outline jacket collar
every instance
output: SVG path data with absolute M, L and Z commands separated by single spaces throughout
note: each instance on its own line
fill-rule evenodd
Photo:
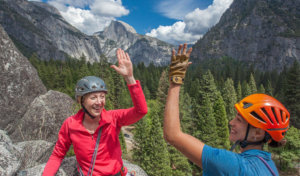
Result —
M 107 111 L 104 109 L 103 109 L 100 116 L 99 126 L 103 126 L 108 123 L 110 123 L 110 120 L 108 114 L 107 116 Z M 77 121 L 78 123 L 82 124 L 83 118 L 85 113 L 84 113 L 83 109 L 80 109 L 75 115 L 74 117 Z

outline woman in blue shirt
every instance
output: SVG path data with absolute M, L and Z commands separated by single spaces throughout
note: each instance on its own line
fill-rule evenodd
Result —
M 289 126 L 289 119 L 290 115 L 286 108 L 277 100 L 265 94 L 254 94 L 246 97 L 234 106 L 238 112 L 236 116 L 229 124 L 231 127 L 229 140 L 236 143 L 232 148 L 239 144 L 241 148 L 241 153 L 239 154 L 227 150 L 214 148 L 204 144 L 202 141 L 182 132 L 180 128 L 179 109 L 179 97 L 180 87 L 183 83 L 186 70 L 189 64 L 192 64 L 188 61 L 192 48 L 188 49 L 185 43 L 184 46 L 180 45 L 176 55 L 173 49 L 172 56 L 169 74 L 170 85 L 165 108 L 164 121 L 164 134 L 165 140 L 175 147 L 193 162 L 203 169 L 203 175 L 234 175 L 238 176 L 255 175 L 279 175 L 275 165 L 271 158 L 271 154 L 262 150 L 263 146 L 266 141 L 270 146 L 277 147 L 285 144 L 284 136 Z

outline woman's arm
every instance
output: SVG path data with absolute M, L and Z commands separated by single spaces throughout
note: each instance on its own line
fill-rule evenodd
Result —
M 186 134 L 182 132 L 180 127 L 179 110 L 179 95 L 181 84 L 177 84 L 170 80 L 170 85 L 167 98 L 164 115 L 164 136 L 165 140 L 175 147 L 189 159 L 200 167 L 202 167 L 202 154 L 204 143 L 201 141 L 190 135 Z M 172 62 L 170 70 L 174 72 L 175 74 L 170 73 L 170 78 L 173 76 L 179 76 L 184 80 L 185 71 L 187 67 L 190 63 L 186 61 L 184 65 L 181 61 L 179 64 L 179 66 L 173 62 L 179 59 L 182 55 L 187 57 L 187 61 L 191 52 L 191 48 L 186 54 L 187 45 L 185 43 L 182 53 L 181 52 L 182 45 L 180 45 L 178 50 L 177 57 L 173 49 L 172 56 Z M 184 70 L 184 73 L 182 74 L 181 70 Z M 179 72 L 180 74 L 175 75 Z

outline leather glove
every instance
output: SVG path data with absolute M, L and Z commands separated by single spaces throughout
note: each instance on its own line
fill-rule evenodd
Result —
M 189 56 L 188 58 L 185 54 L 183 55 L 172 55 L 170 67 L 169 72 L 169 80 L 176 84 L 183 84 L 185 76 L 189 61 Z

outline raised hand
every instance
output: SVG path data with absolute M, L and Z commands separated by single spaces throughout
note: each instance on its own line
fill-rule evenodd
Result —
M 114 65 L 109 66 L 114 69 L 119 74 L 124 77 L 127 83 L 130 84 L 134 84 L 135 82 L 135 80 L 133 76 L 133 68 L 132 63 L 128 54 L 129 53 L 124 52 L 123 50 L 119 48 L 116 53 L 117 55 L 118 62 L 118 66 Z
M 169 74 L 169 80 L 174 83 L 179 85 L 183 84 L 187 68 L 191 63 L 190 61 L 189 63 L 189 58 L 192 51 L 192 48 L 190 48 L 187 52 L 187 45 L 185 42 L 184 46 L 180 45 L 177 52 L 177 56 L 175 53 L 175 51 L 173 48 L 172 54 L 170 67 Z M 183 51 L 182 49 L 183 46 Z

